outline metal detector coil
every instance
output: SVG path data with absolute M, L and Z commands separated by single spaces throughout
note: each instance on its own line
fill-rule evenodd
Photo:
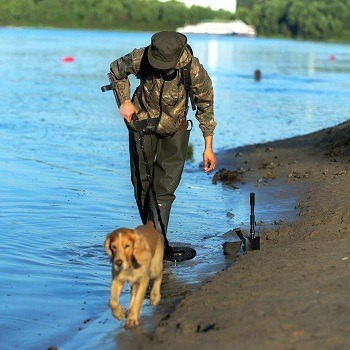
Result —
M 168 261 L 174 262 L 178 262 L 192 259 L 196 256 L 196 252 L 193 248 L 189 247 L 173 247 L 169 246 L 167 247 L 169 248 L 164 250 L 164 256 L 163 260 Z

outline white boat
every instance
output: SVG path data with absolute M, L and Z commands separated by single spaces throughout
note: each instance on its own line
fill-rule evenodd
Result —
M 195 25 L 185 25 L 187 26 L 177 28 L 177 31 L 186 34 L 205 34 L 228 35 L 247 36 L 252 37 L 256 37 L 256 32 L 255 27 L 247 24 L 240 20 L 236 20 L 232 21 L 204 21 L 199 23 Z

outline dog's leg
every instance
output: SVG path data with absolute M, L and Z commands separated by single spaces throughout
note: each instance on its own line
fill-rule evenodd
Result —
M 135 302 L 137 292 L 139 285 L 138 283 L 133 283 L 135 284 L 130 285 L 131 289 L 130 294 L 130 300 L 128 308 L 126 312 L 126 316 L 128 316 L 130 312 L 131 308 L 132 309 Z
M 149 282 L 149 276 L 142 278 L 139 282 L 134 284 L 133 288 L 135 295 L 134 299 L 131 306 L 128 311 L 127 319 L 125 325 L 126 326 L 135 326 L 139 324 L 138 318 L 142 307 L 142 305 L 145 295 Z
M 151 306 L 155 306 L 158 305 L 161 299 L 161 295 L 160 291 L 162 280 L 162 273 L 156 277 L 153 282 L 153 284 L 150 295 L 150 304 Z
M 159 244 L 154 258 L 152 261 L 150 272 L 150 276 L 153 281 L 153 284 L 150 295 L 150 305 L 155 306 L 159 304 L 161 298 L 161 294 L 160 292 L 163 275 L 163 245 Z
M 125 316 L 125 312 L 122 307 L 119 303 L 119 297 L 123 287 L 124 283 L 120 281 L 115 278 L 113 278 L 111 284 L 111 291 L 109 303 L 113 316 L 119 320 L 123 319 Z

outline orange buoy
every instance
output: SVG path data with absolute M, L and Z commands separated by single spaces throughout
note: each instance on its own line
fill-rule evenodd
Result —
M 330 55 L 329 58 L 330 61 L 335 61 L 335 59 L 336 59 L 334 55 Z
M 75 61 L 73 60 L 75 60 L 73 56 L 64 56 L 66 57 L 62 57 L 61 60 L 63 63 L 70 63 Z

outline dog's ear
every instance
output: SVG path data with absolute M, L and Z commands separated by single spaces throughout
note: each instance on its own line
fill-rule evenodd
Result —
M 143 236 L 141 235 L 136 231 L 134 231 L 133 234 L 135 240 L 134 244 L 133 255 L 134 259 L 138 265 L 143 265 L 149 263 L 151 260 L 151 253 L 149 245 Z
M 111 234 L 108 234 L 106 237 L 104 244 L 105 249 L 109 257 L 112 258 L 113 253 L 110 247 L 111 238 Z

